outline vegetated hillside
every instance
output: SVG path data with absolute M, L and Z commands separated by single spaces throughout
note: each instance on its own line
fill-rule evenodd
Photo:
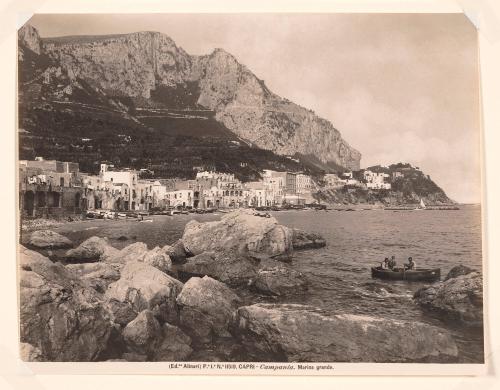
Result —
M 25 105 L 21 125 L 26 128 L 25 122 L 33 121 L 31 132 L 36 132 L 37 117 L 29 111 L 41 101 L 52 102 L 79 103 L 81 111 L 84 105 L 91 105 L 93 111 L 108 110 L 119 112 L 127 119 L 148 128 L 157 129 L 164 133 L 181 136 L 231 138 L 285 156 L 315 156 L 316 160 L 303 161 L 306 166 L 316 165 L 318 169 L 342 167 L 359 168 L 360 154 L 346 143 L 331 123 L 319 117 L 312 112 L 272 93 L 251 71 L 222 49 L 217 49 L 205 56 L 190 56 L 166 35 L 152 32 L 98 36 L 49 38 L 41 39 L 33 27 L 26 25 L 19 32 L 20 53 L 30 51 L 24 56 L 20 54 L 20 104 Z M 188 111 L 186 115 L 197 116 L 197 111 L 211 112 L 205 118 L 183 118 L 194 119 L 184 126 L 181 120 L 172 120 L 174 111 Z M 152 116 L 149 110 L 156 110 L 156 119 Z M 81 137 L 91 138 L 84 132 Z M 52 106 L 56 110 L 62 107 Z
M 391 190 L 372 190 L 354 187 L 354 186 L 336 189 L 320 188 L 314 196 L 318 201 L 335 204 L 370 204 L 374 205 L 378 204 L 387 206 L 392 205 L 418 204 L 421 199 L 427 204 L 437 205 L 442 204 L 451 204 L 455 203 L 445 193 L 430 177 L 418 169 L 407 163 L 397 163 L 387 167 L 373 166 L 366 169 L 376 172 L 383 172 L 389 174 L 391 185 Z M 399 173 L 396 178 L 395 172 Z
M 137 123 L 113 112 L 94 110 L 72 104 L 63 108 L 53 109 L 47 106 L 32 108 L 29 116 L 21 115 L 23 130 L 20 134 L 20 159 L 32 159 L 37 156 L 62 160 L 79 162 L 81 171 L 98 173 L 100 161 L 110 161 L 120 167 L 147 168 L 154 170 L 157 177 L 176 177 L 191 178 L 196 174 L 192 167 L 199 167 L 234 173 L 244 181 L 259 179 L 259 172 L 266 169 L 289 170 L 293 171 L 302 170 L 317 174 L 317 168 L 305 166 L 270 151 L 250 146 L 237 140 L 235 136 L 212 119 L 186 118 L 164 118 L 161 126 L 147 127 L 142 123 Z M 183 128 L 188 130 L 193 127 L 206 128 L 205 137 L 185 135 Z M 30 123 L 36 123 L 35 129 Z

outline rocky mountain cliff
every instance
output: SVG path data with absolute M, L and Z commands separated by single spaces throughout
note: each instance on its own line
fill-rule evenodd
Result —
M 344 167 L 358 170 L 361 157 L 360 153 L 348 145 L 331 123 L 312 112 L 272 93 L 263 82 L 230 54 L 221 49 L 216 49 L 210 55 L 194 56 L 188 54 L 166 35 L 155 32 L 140 32 L 128 34 L 101 36 L 81 36 L 54 38 L 41 38 L 32 26 L 26 25 L 19 32 L 20 59 L 25 58 L 27 52 L 38 55 L 36 61 L 40 61 L 41 56 L 46 63 L 44 67 L 38 67 L 38 72 L 24 72 L 25 78 L 20 88 L 20 94 L 38 93 L 30 90 L 31 78 L 43 79 L 51 88 L 43 87 L 42 97 L 46 100 L 87 103 L 89 99 L 103 104 L 139 124 L 144 123 L 159 112 L 171 109 L 208 110 L 213 111 L 215 120 L 231 131 L 241 140 L 260 148 L 270 150 L 280 155 L 296 156 L 322 167 Z

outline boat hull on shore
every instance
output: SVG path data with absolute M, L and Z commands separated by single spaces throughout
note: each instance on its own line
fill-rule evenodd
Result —
M 372 278 L 376 278 L 390 280 L 424 281 L 431 282 L 440 280 L 440 268 L 430 269 L 411 270 L 409 271 L 401 269 L 395 270 L 386 269 L 382 269 L 378 267 L 372 267 L 371 270 Z

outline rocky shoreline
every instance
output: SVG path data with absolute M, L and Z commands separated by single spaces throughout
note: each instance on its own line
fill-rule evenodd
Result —
M 409 322 L 352 314 L 327 315 L 313 306 L 246 302 L 238 295 L 241 290 L 255 291 L 263 295 L 282 297 L 307 292 L 309 282 L 306 276 L 294 269 L 293 254 L 297 250 L 319 248 L 327 244 L 321 236 L 280 225 L 275 218 L 263 218 L 242 210 L 223 215 L 220 221 L 204 222 L 191 221 L 186 226 L 182 238 L 174 244 L 148 249 L 145 243 L 136 242 L 120 250 L 113 247 L 106 238 L 92 237 L 75 247 L 67 237 L 48 230 L 34 231 L 20 251 L 20 302 L 21 352 L 25 361 L 207 361 L 410 362 L 452 362 L 457 360 L 458 350 L 452 336 L 444 328 L 413 321 Z M 448 280 L 415 293 L 415 301 L 427 310 L 429 306 L 438 307 L 469 324 L 482 319 L 482 284 L 477 272 L 456 271 Z M 51 250 L 65 250 L 66 264 L 49 259 Z

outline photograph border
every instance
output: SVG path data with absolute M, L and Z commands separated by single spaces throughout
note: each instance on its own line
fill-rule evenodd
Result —
M 484 188 L 491 190 L 491 186 L 486 187 L 485 155 L 491 147 L 485 147 L 491 136 L 483 134 L 485 122 L 483 106 L 481 110 L 482 188 L 482 213 L 484 296 L 485 307 L 484 314 L 485 364 L 479 364 L 355 363 L 306 363 L 314 366 L 330 364 L 334 369 L 315 372 L 314 375 L 431 375 L 445 376 L 484 375 L 491 373 L 491 358 L 493 352 L 499 353 L 497 347 L 491 346 L 492 319 L 489 303 L 493 287 L 498 291 L 494 280 L 499 276 L 494 276 L 487 259 L 491 253 L 489 246 L 493 237 L 494 226 L 489 226 L 496 220 L 488 213 L 491 207 L 486 198 L 493 199 L 485 193 Z M 221 13 L 221 5 L 225 3 L 225 13 L 240 12 L 293 12 L 349 12 L 366 12 L 366 8 L 376 12 L 388 12 L 388 7 L 395 12 L 439 12 L 454 13 L 463 11 L 463 7 L 456 2 L 431 1 L 398 3 L 389 1 L 373 3 L 367 6 L 365 2 L 358 1 L 346 2 L 311 2 L 307 5 L 303 2 L 278 2 L 282 6 L 271 9 L 258 2 L 228 6 L 228 2 L 214 1 L 220 5 L 209 9 L 199 1 L 190 1 L 179 8 L 172 4 L 163 5 L 156 1 L 150 1 L 155 4 L 154 13 L 172 12 Z M 211 369 L 194 372 L 190 369 L 168 367 L 169 364 L 183 364 L 182 362 L 174 363 L 117 363 L 109 362 L 87 363 L 23 363 L 17 358 L 18 364 L 30 372 L 43 375 L 61 374 L 136 374 L 215 375 L 284 375 L 313 375 L 307 372 L 265 369 L 256 369 L 236 372 L 232 369 Z M 44 3 L 39 7 L 34 1 L 32 7 L 25 7 L 24 12 L 28 9 L 38 13 L 72 13 L 97 13 L 101 9 L 108 13 L 144 13 L 144 6 L 136 3 L 124 6 L 123 2 L 110 1 L 104 6 L 96 1 L 78 2 L 71 3 L 71 12 L 69 6 L 58 1 Z M 484 45 L 495 41 L 490 34 L 495 34 L 494 28 L 484 29 L 480 28 L 478 33 L 481 58 L 483 61 Z M 481 60 L 481 100 L 485 104 L 485 74 L 484 65 Z M 479 1 L 478 8 L 465 14 L 478 26 Z M 23 24 L 31 14 L 17 12 L 17 27 Z M 16 222 L 16 239 L 18 234 L 18 209 L 14 210 Z M 9 48 L 16 37 L 9 31 Z M 8 232 L 3 239 L 12 238 L 12 232 Z M 20 333 L 16 332 L 17 336 L 15 341 L 17 345 Z M 17 293 L 13 302 L 18 304 Z M 13 294 L 3 295 L 9 299 Z M 277 367 L 277 363 L 266 363 Z M 490 175 L 494 167 L 490 165 Z M 219 363 L 223 365 L 239 363 Z M 336 9 L 335 3 L 341 3 Z M 17 134 L 11 135 L 17 140 Z M 3 226 L 4 231 L 10 227 Z M 13 195 L 17 198 L 17 190 Z M 13 104 L 7 104 L 5 109 Z M 17 252 L 15 244 L 13 251 Z M 18 282 L 17 276 L 13 281 Z M 240 11 L 235 10 L 240 6 Z

